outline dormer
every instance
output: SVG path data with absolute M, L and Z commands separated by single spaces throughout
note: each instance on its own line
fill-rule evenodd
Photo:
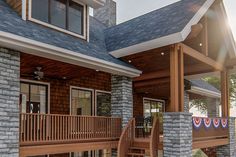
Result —
M 24 20 L 28 20 L 36 23 L 67 34 L 87 40 L 88 39 L 89 19 L 89 7 L 96 9 L 104 6 L 106 0 L 6 0 L 9 5 L 17 12 L 21 15 Z

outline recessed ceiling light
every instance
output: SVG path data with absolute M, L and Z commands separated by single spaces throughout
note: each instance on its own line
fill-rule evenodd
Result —
M 160 54 L 163 56 L 166 54 L 163 52 Z
M 96 72 L 99 72 L 99 70 L 96 70 Z
M 64 78 L 64 80 L 68 78 L 66 77 L 62 77 L 63 80 Z
M 127 61 L 130 63 L 133 61 L 129 60 Z

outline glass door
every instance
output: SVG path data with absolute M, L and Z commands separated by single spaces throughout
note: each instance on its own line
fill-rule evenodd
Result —
M 96 91 L 96 97 L 95 95 L 96 105 L 95 109 L 96 111 L 96 116 L 100 116 L 111 117 L 111 94 L 110 92 L 102 91 Z M 94 153 L 94 157 L 111 157 L 111 150 L 103 149 L 105 150 L 96 150 Z
M 91 116 L 93 115 L 93 91 L 94 90 L 81 88 L 73 87 L 71 89 L 71 115 L 79 115 L 84 116 L 82 115 Z M 85 151 L 83 152 L 74 152 L 70 153 L 70 156 L 73 157 L 92 157 L 92 151 Z
M 48 113 L 48 85 L 34 83 L 28 82 L 21 82 L 20 87 L 20 92 L 21 98 L 20 102 L 21 112 L 24 113 L 39 113 L 44 114 Z

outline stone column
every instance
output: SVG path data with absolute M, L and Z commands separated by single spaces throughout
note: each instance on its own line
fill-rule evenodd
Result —
M 171 113 L 164 113 L 163 116 L 163 149 L 164 157 L 191 157 L 192 155 L 192 114 L 190 113 L 182 112 L 176 113 L 178 112 L 175 112 Z
M 236 153 L 235 152 L 235 118 L 229 118 L 228 129 L 229 127 L 229 144 L 227 145 L 217 147 L 216 150 L 217 157 L 235 157 Z
M 111 82 L 111 105 L 111 110 L 112 116 L 117 117 L 121 117 L 122 119 L 122 126 L 125 127 L 128 122 L 133 116 L 133 103 L 132 84 L 132 79 L 124 76 L 112 75 Z
M 219 117 L 219 99 L 215 98 L 208 98 L 207 101 L 207 111 L 208 117 Z
M 2 48 L 0 48 L 0 152 L 1 156 L 18 157 L 19 155 L 19 104 L 20 84 L 20 53 L 16 52 Z
M 184 91 L 184 112 L 189 112 L 189 93 L 186 91 Z

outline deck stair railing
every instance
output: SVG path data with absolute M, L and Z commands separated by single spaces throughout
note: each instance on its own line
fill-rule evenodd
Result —
M 158 152 L 159 136 L 159 120 L 158 118 L 154 118 L 153 122 L 153 126 L 151 131 L 150 144 L 150 157 L 156 157 L 158 156 Z
M 135 120 L 133 117 L 128 123 L 126 127 L 124 129 L 120 138 L 118 145 L 118 157 L 125 157 L 128 153 L 129 149 L 132 145 L 135 137 Z
M 78 116 L 68 115 L 46 114 L 40 114 L 20 113 L 20 146 L 29 145 L 52 144 L 66 143 L 77 142 L 87 142 L 100 141 L 119 140 L 121 133 L 121 118 L 106 117 L 92 116 Z

